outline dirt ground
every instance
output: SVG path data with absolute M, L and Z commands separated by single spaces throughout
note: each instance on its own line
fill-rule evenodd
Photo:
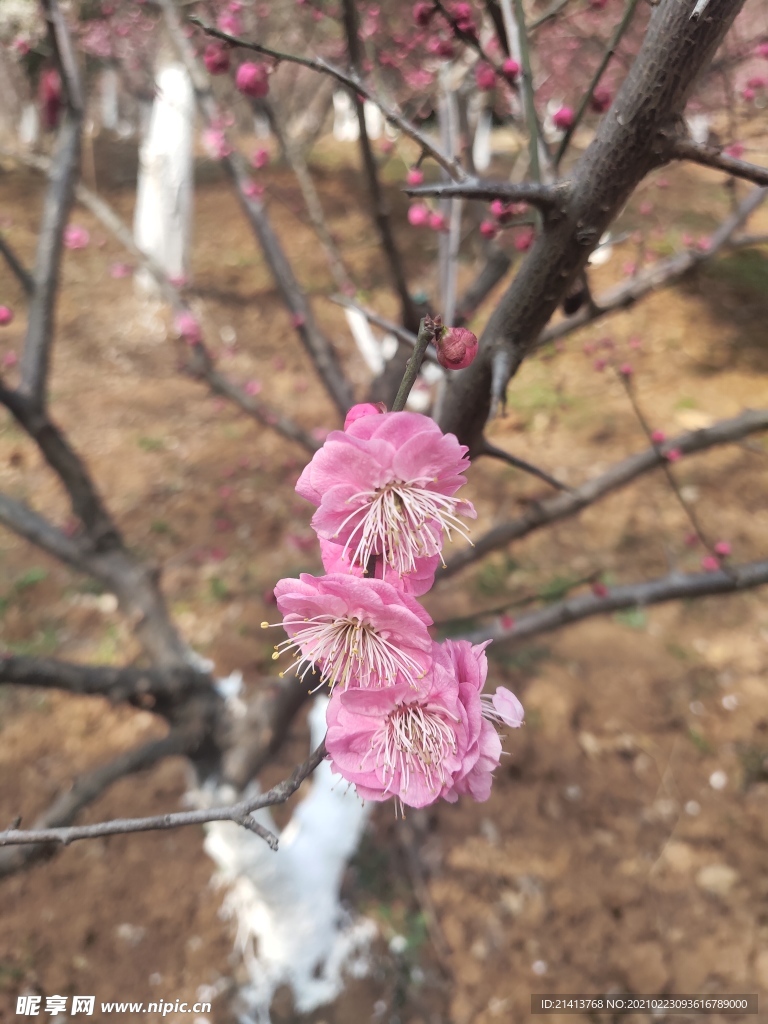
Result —
M 527 708 L 527 725 L 510 739 L 489 803 L 436 807 L 397 823 L 391 806 L 377 806 L 365 841 L 344 882 L 347 902 L 380 926 L 369 978 L 351 983 L 336 1004 L 299 1019 L 286 991 L 276 998 L 273 1021 L 513 1024 L 529 1019 L 531 993 L 756 993 L 768 1001 L 768 601 L 761 591 L 597 618 L 513 648 L 490 650 L 492 683 L 512 686 Z M 163 588 L 186 637 L 223 674 L 240 668 L 253 691 L 271 670 L 269 642 L 259 628 L 276 579 L 319 567 L 309 526 L 310 508 L 292 492 L 304 454 L 180 374 L 165 311 L 108 270 L 125 256 L 90 215 L 78 209 L 73 219 L 92 234 L 89 247 L 66 253 L 52 385 L 52 410 L 88 463 L 131 547 L 163 566 Z M 768 248 L 726 255 L 713 267 L 531 360 L 512 384 L 508 414 L 493 424 L 490 439 L 575 485 L 646 443 L 615 373 L 595 360 L 632 361 L 639 401 L 652 426 L 672 434 L 767 403 Z M 92 994 L 99 1000 L 195 999 L 205 985 L 217 992 L 210 1021 L 231 1022 L 227 980 L 241 975 L 198 830 L 189 830 L 77 843 L 49 861 L 0 882 L 0 1020 L 14 1020 L 17 993 Z M 609 584 L 698 567 L 704 552 L 687 541 L 690 525 L 662 475 L 657 473 L 441 584 L 425 600 L 436 621 L 469 617 L 535 592 L 548 600 L 595 571 Z M 206 333 L 232 376 L 262 383 L 262 393 L 309 429 L 331 429 L 337 423 L 294 336 L 263 261 L 224 183 L 208 172 L 195 196 L 194 292 Z M 0 686 L 0 822 L 31 821 L 76 774 L 163 730 L 151 715 L 90 699 Z M 109 594 L 4 531 L 0 535 L 0 636 L 5 649 L 122 665 L 137 649 Z M 673 471 L 709 536 L 728 541 L 738 562 L 764 556 L 768 525 L 768 444 L 760 437 L 678 462 Z M 622 217 L 621 230 L 648 229 L 651 255 L 671 252 L 683 233 L 707 234 L 728 207 L 718 175 L 679 166 L 647 182 Z M 348 153 L 321 151 L 320 190 L 330 221 L 371 306 L 397 315 Z M 274 222 L 360 392 L 366 383 L 340 310 L 321 298 L 333 290 L 322 252 L 306 224 L 292 179 L 278 167 L 266 173 Z M 6 417 L 0 420 L 0 488 L 67 524 L 67 504 L 35 450 Z M 81 816 L 84 822 L 177 809 L 185 789 L 185 765 L 176 759 L 114 787 Z M 484 462 L 471 469 L 468 494 L 479 509 L 478 534 L 549 491 L 503 464 Z M 0 171 L 1 229 L 25 260 L 31 261 L 42 192 L 37 177 Z M 427 269 L 436 238 L 410 229 L 397 215 L 413 288 L 434 285 Z M 86 175 L 128 219 L 134 193 L 114 175 L 122 167 L 98 152 Z M 25 316 L 20 291 L 1 268 L 0 301 L 17 308 L 17 320 L 0 334 L 0 355 L 20 348 Z M 266 781 L 281 777 L 306 751 L 306 726 L 298 722 Z M 638 255 L 629 242 L 595 273 L 598 294 Z M 753 229 L 768 229 L 768 213 L 760 214 Z

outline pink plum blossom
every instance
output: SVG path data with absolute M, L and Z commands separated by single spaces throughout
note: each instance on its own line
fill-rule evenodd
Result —
M 424 179 L 424 173 L 418 168 L 409 168 L 406 177 L 406 183 L 410 186 L 417 186 L 423 183 Z
M 408 214 L 408 221 L 413 226 L 425 226 L 429 223 L 430 217 L 430 209 L 423 203 L 414 203 L 409 207 Z
M 203 55 L 203 61 L 208 73 L 214 76 L 224 74 L 229 70 L 230 64 L 230 51 L 226 46 L 219 42 L 212 42 L 206 48 Z
M 390 572 L 386 577 L 386 581 L 405 593 L 418 597 L 428 592 L 432 588 L 440 559 L 439 554 L 434 556 L 416 559 L 414 571 L 406 575 L 398 576 Z M 360 577 L 365 575 L 362 566 L 350 564 L 350 555 L 345 552 L 344 545 L 334 543 L 320 538 L 319 542 L 323 567 L 327 573 L 345 573 Z M 374 579 L 382 579 L 386 569 L 381 559 L 376 559 Z
M 417 686 L 431 665 L 431 641 L 427 628 L 432 622 L 427 613 L 414 599 L 383 580 L 360 578 L 350 574 L 332 573 L 319 578 L 303 573 L 299 579 L 282 579 L 275 586 L 277 605 L 283 616 L 282 625 L 290 638 L 275 647 L 275 659 L 288 650 L 298 655 L 292 665 L 301 679 L 315 668 L 320 672 L 321 681 L 340 688 L 392 686 L 402 684 L 408 689 Z
M 652 431 L 651 435 L 651 439 L 654 444 L 659 444 L 663 443 L 666 439 L 666 435 L 664 431 L 657 429 Z
M 507 58 L 503 63 L 502 68 L 503 73 L 508 80 L 514 82 L 519 76 L 521 69 L 520 64 L 515 60 L 511 58 Z
M 251 158 L 252 166 L 257 169 L 263 169 L 270 163 L 270 154 L 268 150 L 262 147 L 255 151 Z
M 90 241 L 90 235 L 87 229 L 78 225 L 72 224 L 67 226 L 64 232 L 63 241 L 65 247 L 72 250 L 86 248 Z
M 478 89 L 482 91 L 489 91 L 493 89 L 496 83 L 496 77 L 493 67 L 482 61 L 475 66 L 475 81 Z
M 382 403 L 360 403 L 351 407 L 346 415 L 343 429 L 346 431 L 350 426 L 358 420 L 367 416 L 380 415 L 386 412 L 386 406 Z
M 678 461 L 682 458 L 682 452 L 677 448 L 672 448 L 665 453 L 665 457 L 668 462 L 674 463 Z
M 571 127 L 574 121 L 574 112 L 572 108 L 568 106 L 562 106 L 553 114 L 553 122 L 556 128 L 562 130 L 566 130 Z
M 263 98 L 269 93 L 268 71 L 265 65 L 251 62 L 245 62 L 238 68 L 235 81 L 237 89 L 243 94 L 251 98 Z
M 714 546 L 714 552 L 721 557 L 728 557 L 731 553 L 731 544 L 727 541 L 717 541 Z
M 198 343 L 202 340 L 202 334 L 199 322 L 191 312 L 184 311 L 177 314 L 174 320 L 174 326 L 178 335 L 191 345 Z
M 713 555 L 706 555 L 701 562 L 701 566 L 705 571 L 710 572 L 719 570 L 720 566 L 719 559 Z
M 462 369 L 470 365 L 478 353 L 478 340 L 474 333 L 465 328 L 459 327 L 442 328 L 435 340 L 438 361 L 444 368 L 453 370 Z
M 351 564 L 367 568 L 372 556 L 382 556 L 386 572 L 402 576 L 416 571 L 417 560 L 441 554 L 444 532 L 450 538 L 454 530 L 466 538 L 466 531 L 458 516 L 476 517 L 472 504 L 452 497 L 466 480 L 462 474 L 467 467 L 466 448 L 452 435 L 444 435 L 434 421 L 418 413 L 392 412 L 358 419 L 344 431 L 333 431 L 302 473 L 295 487 L 298 493 L 318 507 L 311 523 L 320 538 L 342 544 Z
M 0 326 L 6 326 L 12 322 L 14 318 L 13 310 L 9 306 L 2 305 L 0 308 Z
M 521 703 L 514 693 L 504 687 L 499 687 L 489 699 L 494 715 L 498 716 L 497 720 L 511 728 L 518 728 L 522 726 L 524 718 L 524 709 Z
M 480 225 L 479 229 L 482 236 L 489 239 L 494 238 L 498 232 L 498 227 L 493 221 L 487 220 L 483 220 Z

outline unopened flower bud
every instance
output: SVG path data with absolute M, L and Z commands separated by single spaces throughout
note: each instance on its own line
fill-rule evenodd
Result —
M 574 113 L 573 109 L 567 106 L 562 106 L 553 114 L 553 122 L 556 128 L 562 130 L 566 130 L 572 126 L 574 119 Z
M 493 222 L 489 220 L 485 220 L 481 222 L 479 230 L 482 236 L 486 238 L 491 239 L 495 237 L 497 233 L 497 225 Z
M 590 100 L 590 105 L 593 111 L 597 113 L 603 113 L 609 108 L 612 101 L 612 93 L 606 86 L 597 86 L 594 90 Z
M 344 430 L 347 430 L 354 422 L 365 417 L 382 414 L 387 411 L 384 403 L 360 403 L 351 407 L 347 413 L 344 424 Z
M 448 225 L 445 215 L 439 212 L 431 212 L 429 216 L 428 225 L 433 231 L 445 231 L 448 229 Z
M 412 12 L 415 23 L 422 27 L 427 26 L 435 13 L 436 9 L 433 4 L 424 0 L 424 2 L 419 2 L 414 5 Z
M 212 75 L 220 75 L 225 73 L 229 70 L 230 64 L 230 56 L 229 49 L 220 43 L 214 42 L 207 46 L 204 52 L 203 59 L 207 71 Z
M 424 226 L 429 223 L 430 215 L 429 207 L 422 203 L 414 203 L 409 207 L 408 214 L 408 221 L 413 226 Z
M 267 68 L 262 64 L 257 64 L 250 62 L 246 62 L 239 67 L 236 76 L 236 85 L 238 90 L 245 95 L 252 98 L 263 98 L 269 93 L 269 86 Z
M 417 186 L 423 183 L 424 179 L 424 174 L 419 168 L 410 168 L 406 177 L 406 181 L 409 186 Z
M 14 317 L 12 309 L 4 305 L 0 307 L 0 326 L 5 326 L 11 323 Z
M 502 71 L 507 79 L 513 82 L 517 80 L 521 70 L 520 64 L 512 58 L 508 58 L 503 62 Z
M 478 339 L 472 332 L 465 328 L 459 327 L 444 327 L 435 339 L 438 361 L 444 368 L 453 370 L 462 369 L 470 365 L 477 354 L 478 348 Z

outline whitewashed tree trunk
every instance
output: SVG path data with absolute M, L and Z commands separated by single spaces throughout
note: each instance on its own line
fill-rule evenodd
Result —
M 137 245 L 157 259 L 171 278 L 188 277 L 193 187 L 193 151 L 194 99 L 192 85 L 184 68 L 178 64 L 165 64 L 159 71 L 156 81 L 157 93 L 152 109 L 148 130 L 140 151 L 140 164 L 134 224 L 134 234 Z M 150 291 L 155 287 L 148 275 L 139 274 L 137 280 L 140 287 Z
M 348 93 L 338 90 L 333 95 L 334 119 L 333 134 L 336 141 L 356 141 L 359 137 L 359 126 L 353 102 Z
M 32 148 L 36 146 L 39 140 L 40 134 L 40 119 L 36 104 L 30 102 L 25 104 L 22 109 L 18 130 L 19 140 L 23 147 Z
M 100 117 L 102 127 L 112 131 L 117 131 L 119 123 L 119 76 L 116 68 L 108 67 L 103 70 L 100 80 Z
M 311 790 L 296 808 L 287 827 L 280 834 L 278 852 L 273 852 L 261 838 L 229 822 L 208 825 L 204 849 L 219 867 L 218 879 L 230 887 L 222 911 L 238 921 L 236 944 L 243 957 L 251 981 L 239 992 L 246 1011 L 239 1020 L 267 1024 L 273 994 L 283 984 L 292 987 L 296 1011 L 303 1014 L 334 1000 L 343 988 L 342 968 L 358 976 L 367 970 L 366 950 L 377 931 L 372 921 L 352 919 L 338 901 L 344 868 L 358 846 L 371 805 L 363 803 L 348 784 L 331 774 L 329 763 L 323 761 L 312 777 Z M 316 698 L 310 716 L 313 749 L 325 734 L 326 697 Z M 276 832 L 270 813 L 266 810 L 254 814 L 262 824 Z M 217 803 L 237 795 L 220 791 L 207 796 Z

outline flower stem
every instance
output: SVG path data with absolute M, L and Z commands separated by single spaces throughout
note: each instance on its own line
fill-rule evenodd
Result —
M 415 382 L 426 352 L 427 347 L 434 338 L 437 330 L 441 327 L 439 320 L 434 320 L 429 317 L 424 317 L 420 322 L 416 344 L 412 354 L 407 363 L 403 378 L 392 407 L 392 411 L 402 411 L 405 407 L 408 396 Z

